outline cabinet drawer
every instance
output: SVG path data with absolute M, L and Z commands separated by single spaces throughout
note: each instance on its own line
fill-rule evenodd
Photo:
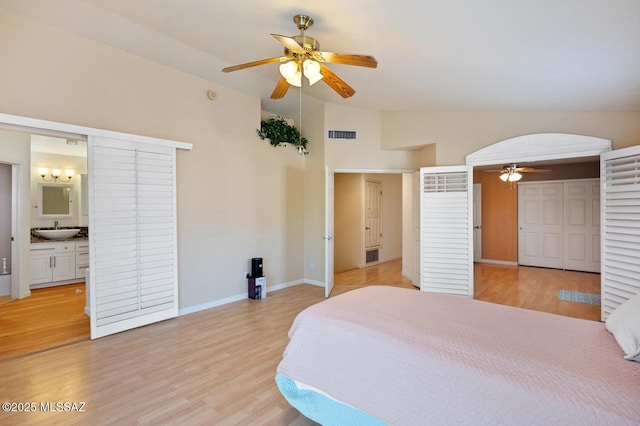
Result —
M 76 256 L 76 264 L 79 266 L 88 267 L 89 265 L 89 254 L 88 252 L 82 253 L 78 253 L 77 251 Z
M 56 243 L 56 252 L 59 253 L 71 253 L 75 252 L 75 243 L 71 242 L 66 242 L 62 243 Z
M 76 274 L 75 276 L 78 280 L 78 278 L 86 278 L 86 274 L 88 266 L 89 265 L 85 266 L 76 265 Z
M 56 243 L 34 243 L 30 245 L 30 251 L 32 255 L 42 254 L 53 253 L 56 251 Z
M 78 252 L 87 252 L 88 254 L 89 248 L 89 242 L 87 241 L 83 241 L 81 242 L 75 242 L 75 251 Z
M 77 250 L 74 242 L 61 242 L 55 243 L 34 243 L 30 245 L 30 250 L 31 254 L 59 253 L 73 253 Z

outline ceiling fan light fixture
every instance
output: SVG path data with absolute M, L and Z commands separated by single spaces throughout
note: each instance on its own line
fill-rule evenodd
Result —
M 287 83 L 295 87 L 301 87 L 302 85 L 302 73 L 298 70 L 294 75 L 289 78 L 286 78 Z
M 510 171 L 505 171 L 499 175 L 499 178 L 504 182 L 516 182 L 522 179 L 523 175 L 519 172 L 518 171 L 508 170 Z
M 319 81 L 323 78 L 322 74 L 320 72 L 320 65 L 317 61 L 310 59 L 306 59 L 303 63 L 303 71 L 305 76 L 309 81 L 309 85 L 313 85 Z
M 309 79 L 315 77 L 320 74 L 320 65 L 317 61 L 310 59 L 306 59 L 303 63 L 303 69 L 305 77 Z
M 298 63 L 295 61 L 287 61 L 289 62 L 282 63 L 279 67 L 280 74 L 286 79 L 288 80 L 295 77 L 297 73 L 299 73 L 298 67 Z

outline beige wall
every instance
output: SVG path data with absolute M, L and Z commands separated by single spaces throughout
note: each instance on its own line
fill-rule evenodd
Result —
M 397 259 L 402 257 L 403 230 L 403 187 L 402 174 L 382 173 L 336 173 L 334 179 L 334 216 L 335 220 L 334 245 L 334 269 L 336 273 L 355 268 L 365 266 L 366 260 L 365 255 L 363 234 L 364 224 L 364 182 L 369 180 L 381 183 L 383 193 L 382 200 L 382 244 L 379 250 L 379 262 Z
M 274 148 L 256 136 L 261 110 L 259 99 L 63 31 L 4 11 L 0 11 L 0 50 L 3 56 L 0 72 L 0 112 L 110 130 L 189 142 L 193 144 L 193 151 L 177 151 L 180 308 L 196 306 L 246 293 L 246 275 L 251 257 L 263 257 L 268 281 L 272 285 L 301 280 L 304 276 L 304 169 L 306 160 L 293 149 Z M 217 92 L 217 99 L 211 102 L 205 94 L 210 88 Z M 26 179 L 30 176 L 27 142 Z M 310 137 L 310 143 L 313 157 L 313 141 Z
M 341 272 L 359 267 L 361 263 L 363 243 L 362 210 L 362 175 L 358 173 L 336 173 L 334 177 L 334 216 L 335 220 L 334 241 L 334 269 L 335 273 Z
M 325 109 L 321 107 L 311 111 L 307 111 L 303 117 L 305 130 L 304 134 L 310 142 L 308 147 L 310 154 L 306 156 L 304 176 L 304 209 L 303 213 L 304 221 L 304 277 L 306 281 L 316 284 L 323 284 L 325 280 L 325 241 L 326 232 L 325 228 L 326 208 L 326 185 L 324 126 Z
M 391 149 L 418 147 L 429 144 L 436 144 L 436 166 L 464 164 L 466 155 L 499 141 L 526 134 L 555 132 L 587 135 L 611 140 L 615 149 L 640 144 L 640 112 L 383 112 L 382 117 L 382 147 Z
M 246 291 L 246 276 L 250 257 L 263 257 L 269 285 L 305 281 L 324 283 L 325 165 L 332 169 L 414 170 L 425 165 L 463 164 L 465 155 L 492 143 L 520 134 L 552 131 L 588 134 L 613 140 L 615 148 L 640 143 L 640 113 L 470 113 L 378 112 L 330 104 L 303 114 L 304 134 L 309 140 L 310 155 L 302 157 L 290 148 L 273 148 L 255 135 L 261 118 L 260 99 L 195 76 L 190 75 L 0 9 L 0 50 L 3 54 L 0 69 L 0 112 L 192 143 L 194 150 L 177 152 L 180 308 L 186 308 L 241 295 Z M 358 130 L 357 142 L 324 140 L 327 129 Z M 217 91 L 215 102 L 206 97 L 207 90 Z M 212 70 L 212 79 L 222 77 Z
M 325 162 L 331 169 L 369 169 L 392 170 L 417 170 L 422 164 L 422 152 L 418 150 L 384 150 L 381 144 L 381 116 L 379 112 L 331 104 L 325 104 L 325 136 L 330 129 L 345 130 L 357 130 L 357 140 L 325 140 Z

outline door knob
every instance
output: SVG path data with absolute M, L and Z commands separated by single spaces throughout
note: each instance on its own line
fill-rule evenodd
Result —
M 371 228 L 367 226 L 366 228 L 365 226 L 365 230 L 370 230 Z

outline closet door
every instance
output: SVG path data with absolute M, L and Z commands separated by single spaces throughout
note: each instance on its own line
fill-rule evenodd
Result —
M 563 183 L 518 183 L 518 264 L 524 266 L 534 266 L 563 269 Z
M 175 189 L 175 148 L 99 137 L 92 137 L 89 142 L 88 156 L 89 167 L 90 235 L 90 273 L 91 335 L 92 339 L 178 316 L 178 304 Z
M 600 273 L 600 179 L 565 181 L 563 185 L 564 219 L 564 269 Z
M 473 273 L 472 214 L 471 210 L 472 200 L 472 188 L 469 184 L 469 172 L 465 165 L 445 167 L 422 168 L 420 177 L 421 183 L 421 228 L 420 287 L 422 291 L 427 291 L 473 297 Z
M 602 259 L 601 291 L 602 293 L 601 318 L 603 322 L 614 309 L 640 291 L 640 145 L 619 150 L 608 152 L 601 155 L 602 231 Z

